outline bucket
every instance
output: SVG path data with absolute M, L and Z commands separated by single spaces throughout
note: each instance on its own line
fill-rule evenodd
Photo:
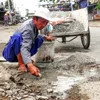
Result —
M 40 63 L 49 63 L 54 61 L 54 41 L 44 41 L 42 45 L 38 50 L 37 54 L 35 56 L 35 62 Z

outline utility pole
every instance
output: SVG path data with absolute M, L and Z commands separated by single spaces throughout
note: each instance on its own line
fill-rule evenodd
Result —
M 10 1 L 8 0 L 8 3 L 9 15 L 11 23 L 12 25 L 12 18 L 10 5 Z

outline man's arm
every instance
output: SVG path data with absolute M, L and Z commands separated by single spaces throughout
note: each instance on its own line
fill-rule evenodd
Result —
M 29 30 L 25 30 L 23 34 L 22 35 L 22 41 L 21 50 L 21 54 L 25 65 L 26 64 L 32 62 L 31 57 L 30 51 L 32 44 L 32 35 L 31 37 L 32 32 Z M 33 33 L 33 35 L 34 35 L 34 34 Z
M 33 35 L 35 35 L 29 30 L 27 30 L 23 32 L 25 33 L 22 34 L 23 41 L 22 42 L 21 50 L 21 54 L 25 65 L 26 64 L 27 65 L 30 72 L 30 74 L 37 76 L 39 76 L 40 71 L 39 70 L 36 66 L 32 63 L 30 50 L 34 41 L 31 41 L 36 39 L 33 39 Z

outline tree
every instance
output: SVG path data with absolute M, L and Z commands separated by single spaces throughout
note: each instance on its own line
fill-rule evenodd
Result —
M 98 0 L 98 2 L 96 7 L 99 11 L 100 9 L 100 0 Z
M 10 9 L 13 10 L 14 10 L 14 6 L 12 0 L 9 0 L 10 4 Z M 8 9 L 8 0 L 5 2 L 5 8 Z

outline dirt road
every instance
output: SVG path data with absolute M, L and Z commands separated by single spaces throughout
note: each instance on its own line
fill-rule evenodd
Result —
M 40 69 L 42 74 L 42 78 L 37 78 L 33 76 L 28 73 L 21 73 L 17 70 L 18 66 L 17 63 L 1 62 L 0 63 L 0 99 L 3 100 L 10 100 L 8 99 L 17 100 L 100 100 L 100 74 L 99 76 L 100 70 L 100 65 L 95 65 L 100 62 L 100 45 L 99 47 L 100 41 L 100 28 L 98 27 L 90 27 L 91 33 L 91 42 L 90 49 L 86 50 L 82 48 L 81 42 L 79 37 L 75 40 L 69 43 L 63 44 L 56 41 L 55 46 L 55 58 L 54 56 L 55 61 L 52 63 L 38 63 L 37 65 Z M 5 44 L 9 39 L 9 38 L 13 33 L 14 30 L 16 30 L 17 26 L 12 26 L 9 28 L 0 29 L 0 56 L 2 51 Z

